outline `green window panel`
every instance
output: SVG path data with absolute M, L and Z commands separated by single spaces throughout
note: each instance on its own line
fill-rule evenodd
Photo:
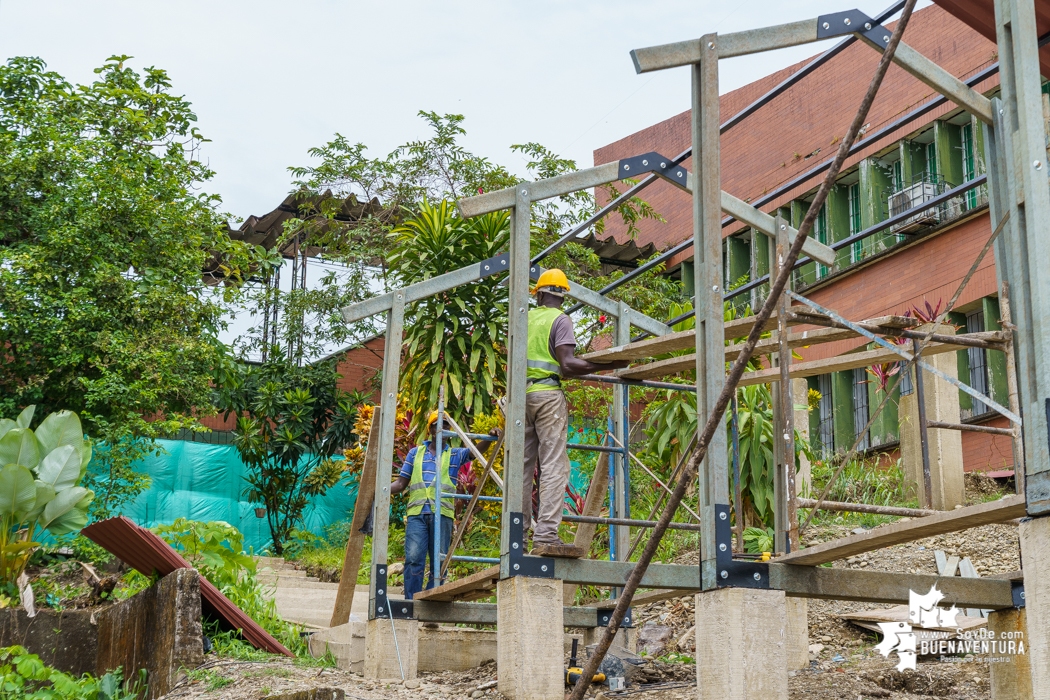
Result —
M 989 349 L 987 353 L 987 361 L 988 381 L 991 398 L 1002 405 L 1007 406 L 1009 400 L 1006 367 L 1006 357 L 1004 352 Z M 997 331 L 1002 330 L 1000 325 L 1001 315 L 998 297 L 985 297 L 982 301 L 982 306 L 984 313 L 984 331 Z
M 860 184 L 856 183 L 848 186 L 847 190 L 849 235 L 851 236 L 856 234 L 863 230 L 861 212 L 861 191 Z M 856 263 L 862 260 L 864 256 L 864 241 L 857 241 L 851 245 L 851 262 Z
M 935 121 L 934 126 L 934 136 L 936 167 L 937 182 L 943 182 L 944 188 L 949 189 L 964 182 L 964 173 L 962 133 L 962 128 L 944 121 Z
M 854 430 L 854 412 L 853 391 L 854 377 L 853 370 L 831 373 L 834 441 L 835 451 L 839 453 L 845 453 L 852 446 L 856 436 Z
M 969 384 L 970 372 L 970 362 L 967 350 L 956 351 L 957 363 L 957 375 L 960 381 Z M 964 418 L 972 415 L 973 407 L 973 400 L 970 395 L 960 391 L 960 408 Z M 950 312 L 947 320 L 957 328 L 966 329 L 966 313 Z M 924 374 L 924 382 L 935 381 L 929 374 Z
M 836 184 L 830 191 L 826 203 L 826 223 L 825 227 L 827 240 L 825 242 L 829 244 L 840 241 L 848 237 L 850 229 L 848 187 Z M 851 252 L 848 248 L 838 251 L 836 258 L 836 266 L 839 270 L 849 266 L 851 262 Z
M 684 294 L 687 298 L 692 298 L 695 294 L 695 286 L 694 265 L 692 260 L 681 262 L 680 273 L 682 286 Z
M 976 148 L 973 123 L 972 122 L 961 127 L 961 140 L 962 170 L 963 181 L 968 182 L 977 176 L 977 167 Z M 967 210 L 976 208 L 978 201 L 978 193 L 975 188 L 967 192 L 964 199 L 964 203 Z

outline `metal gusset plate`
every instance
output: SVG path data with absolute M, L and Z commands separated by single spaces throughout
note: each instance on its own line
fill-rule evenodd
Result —
M 606 609 L 602 609 L 598 611 L 597 616 L 598 627 L 607 627 L 614 611 Z M 625 615 L 620 625 L 621 628 L 629 628 L 634 626 L 632 622 L 634 619 L 633 608 L 628 607 Z
M 856 33 L 862 34 L 871 41 L 884 49 L 887 47 L 891 32 L 883 27 L 874 20 L 858 9 L 844 11 L 818 16 L 817 35 L 818 39 L 831 38 Z
M 719 588 L 736 587 L 768 589 L 770 581 L 768 564 L 732 560 L 732 533 L 729 516 L 730 506 L 716 503 L 716 561 L 717 569 L 716 580 Z
M 409 600 L 389 600 L 387 592 L 387 571 L 388 565 L 376 565 L 376 594 L 374 602 L 373 618 L 413 619 L 413 602 Z
M 519 576 L 554 578 L 554 562 L 551 558 L 527 555 L 524 552 L 524 516 L 517 512 L 511 512 L 510 529 L 509 568 L 508 577 Z
M 645 154 L 619 160 L 619 176 L 621 180 L 628 178 L 635 178 L 640 175 L 651 172 L 676 184 L 683 188 L 688 187 L 688 172 L 685 167 L 680 164 L 676 165 L 672 159 L 655 152 L 650 152 Z

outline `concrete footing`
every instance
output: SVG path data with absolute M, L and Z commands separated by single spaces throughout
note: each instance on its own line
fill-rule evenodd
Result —
M 565 690 L 562 672 L 564 663 L 563 645 L 556 642 L 564 638 L 563 609 L 563 582 L 559 580 L 517 576 L 499 581 L 497 585 L 498 613 L 497 621 L 498 653 L 498 691 L 512 700 L 563 700 Z
M 736 588 L 700 592 L 695 599 L 698 697 L 703 700 L 788 700 L 787 671 L 787 609 L 784 591 Z
M 1028 638 L 1025 608 L 994 611 L 988 615 L 988 631 L 995 633 L 995 640 L 1009 640 L 1024 641 L 1025 654 L 1000 655 L 1007 661 L 989 664 L 991 690 L 990 695 L 991 700 L 1032 700 L 1034 696 L 1033 691 L 1030 658 L 1028 654 Z
M 418 673 L 419 647 L 419 622 L 415 620 L 377 619 L 367 621 L 365 652 L 363 671 L 364 677 L 372 679 L 390 679 L 394 678 L 415 679 Z
M 487 662 L 497 660 L 497 635 L 496 631 L 451 627 L 440 627 L 434 628 L 422 627 L 419 632 L 419 653 L 418 670 L 423 671 L 461 671 L 477 667 Z
M 1024 626 L 1032 635 L 1026 635 L 1027 664 L 1030 668 L 1030 686 L 1032 695 L 1028 696 L 1040 700 L 1050 700 L 1050 516 L 1022 520 L 1019 526 L 1019 532 L 1022 567 L 1024 574 L 1025 591 Z
M 338 668 L 363 674 L 366 642 L 366 622 L 359 620 L 354 620 L 352 615 L 350 622 L 330 628 L 320 630 L 311 634 L 308 640 L 309 653 L 315 658 L 321 658 L 327 653 L 331 653 L 335 659 Z
M 788 670 L 797 670 L 808 668 L 809 664 L 808 609 L 808 601 L 803 598 L 786 597 L 785 601 L 786 611 L 786 645 L 785 656 Z

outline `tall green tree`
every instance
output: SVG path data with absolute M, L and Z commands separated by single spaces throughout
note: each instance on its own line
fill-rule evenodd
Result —
M 0 372 L 0 416 L 35 403 L 41 416 L 65 408 L 78 413 L 88 434 L 107 445 L 96 451 L 86 485 L 96 491 L 95 514 L 112 514 L 146 485 L 145 478 L 131 469 L 133 460 L 156 447 L 152 439 L 197 424 L 193 412 L 210 406 L 209 378 L 224 349 L 216 336 L 222 325 L 221 294 L 232 295 L 254 264 L 252 248 L 231 241 L 216 209 L 219 199 L 201 190 L 213 173 L 198 157 L 203 139 L 189 102 L 173 93 L 166 71 L 151 67 L 140 73 L 128 67 L 128 56 L 114 56 L 96 71 L 97 79 L 89 85 L 73 86 L 36 58 L 14 58 L 0 68 L 0 333 L 5 371 Z M 201 278 L 205 272 L 230 284 L 217 294 Z

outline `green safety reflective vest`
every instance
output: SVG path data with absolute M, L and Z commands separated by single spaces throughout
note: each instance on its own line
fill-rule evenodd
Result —
M 551 307 L 539 307 L 530 310 L 528 317 L 527 372 L 527 386 L 526 393 L 560 389 L 561 368 L 556 357 L 551 355 L 549 347 L 551 330 L 555 320 L 564 313 L 559 309 Z
M 411 477 L 408 488 L 409 502 L 407 508 L 407 516 L 421 515 L 424 505 L 429 503 L 433 514 L 437 495 L 435 486 L 426 484 L 423 475 L 423 466 L 426 449 L 426 445 L 419 445 L 416 450 Z M 456 488 L 449 475 L 451 449 L 444 449 L 438 469 L 438 475 L 441 480 L 442 497 L 441 514 L 454 519 L 454 499 L 451 495 L 455 493 Z

